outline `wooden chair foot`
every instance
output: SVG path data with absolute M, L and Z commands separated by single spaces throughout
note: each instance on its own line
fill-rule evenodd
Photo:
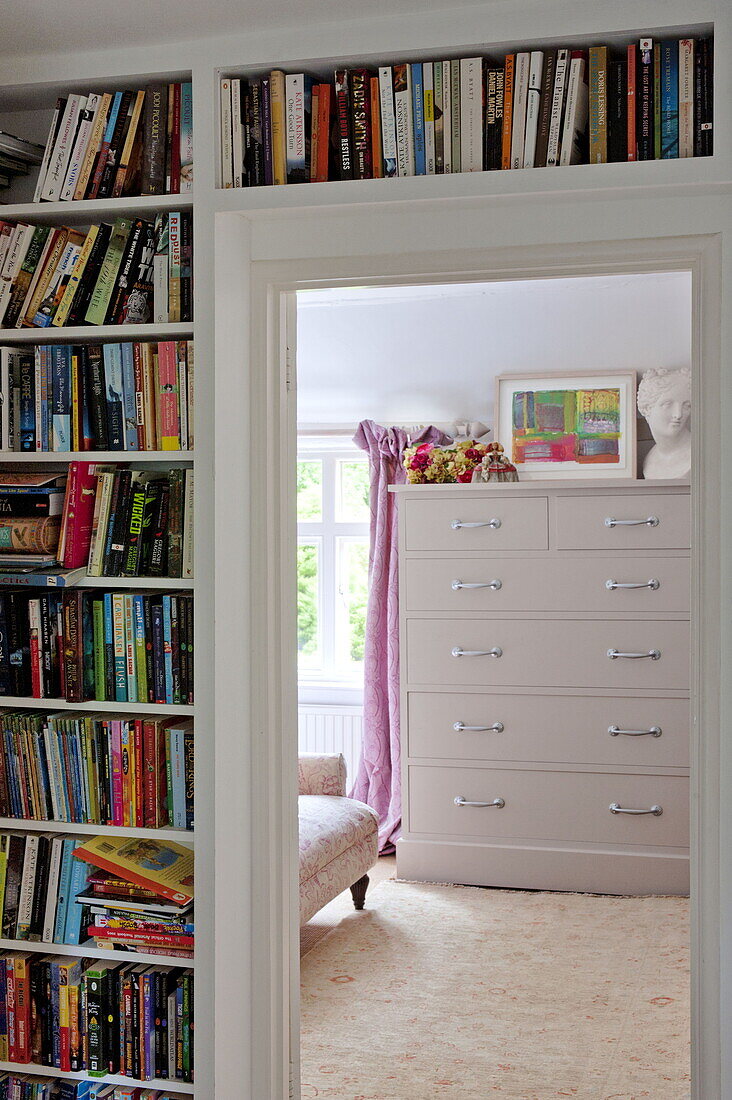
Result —
M 366 892 L 369 884 L 369 877 L 366 873 L 356 882 L 350 887 L 353 899 L 355 909 L 359 911 L 364 909 Z

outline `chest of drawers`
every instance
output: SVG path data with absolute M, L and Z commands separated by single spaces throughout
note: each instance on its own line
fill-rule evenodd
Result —
M 512 887 L 620 893 L 688 893 L 688 800 L 690 540 L 689 487 L 682 484 L 546 483 L 492 486 L 409 486 L 398 489 L 400 525 L 403 834 L 397 845 L 398 875 L 407 879 Z

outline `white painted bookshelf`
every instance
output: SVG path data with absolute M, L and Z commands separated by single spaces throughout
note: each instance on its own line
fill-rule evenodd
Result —
M 194 325 L 0 331 L 0 344 L 195 337 L 196 348 L 195 452 L 0 455 L 0 464 L 62 466 L 72 459 L 195 466 L 196 708 L 173 708 L 171 712 L 196 714 L 196 900 L 195 1085 L 156 1083 L 205 1100 L 285 1100 L 289 1067 L 298 1059 L 288 1033 L 288 933 L 284 926 L 287 897 L 282 878 L 289 791 L 277 768 L 281 745 L 290 743 L 275 722 L 269 727 L 263 696 L 276 696 L 269 673 L 281 654 L 277 633 L 267 650 L 259 630 L 272 606 L 264 593 L 268 579 L 261 551 L 271 508 L 256 489 L 266 478 L 265 446 L 279 447 L 251 417 L 249 399 L 278 381 L 265 378 L 254 338 L 267 324 L 265 293 L 248 289 L 257 267 L 292 264 L 317 252 L 310 227 L 313 217 L 330 221 L 333 246 L 320 268 L 327 279 L 349 253 L 368 255 L 375 222 L 387 217 L 404 251 L 448 251 L 454 238 L 453 267 L 470 271 L 471 250 L 495 240 L 507 251 L 516 243 L 562 249 L 581 237 L 589 240 L 592 207 L 604 212 L 593 239 L 620 240 L 623 214 L 638 238 L 654 212 L 680 236 L 707 219 L 710 233 L 717 233 L 732 182 L 732 150 L 727 104 L 732 102 L 732 14 L 721 0 L 665 0 L 547 3 L 479 5 L 386 15 L 363 12 L 351 23 L 307 21 L 307 13 L 292 12 L 292 24 L 181 42 L 109 43 L 100 28 L 100 49 L 60 52 L 49 41 L 33 56 L 4 61 L 0 77 L 0 128 L 44 143 L 56 97 L 69 91 L 112 90 L 185 77 L 193 81 L 195 190 L 191 195 L 34 205 L 21 181 L 0 210 L 0 218 L 81 225 L 119 215 L 181 209 L 194 213 Z M 713 33 L 715 41 L 715 152 L 708 158 L 400 178 L 222 190 L 219 184 L 219 78 L 255 75 L 274 69 L 329 74 L 336 66 L 497 54 L 517 47 L 626 41 L 642 33 L 684 37 Z M 1 829 L 96 831 L 94 827 L 0 819 Z M 57 700 L 5 700 L 2 705 L 66 709 Z M 149 712 L 143 705 L 88 704 L 88 709 Z M 421 236 L 415 210 L 430 215 L 429 245 Z M 1 1069 L 60 1075 L 56 1070 L 3 1063 Z M 695 1036 L 715 1034 L 712 1014 Z M 704 1096 L 725 1095 L 711 1082 Z

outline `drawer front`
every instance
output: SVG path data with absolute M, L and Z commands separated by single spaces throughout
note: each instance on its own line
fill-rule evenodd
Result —
M 607 620 L 415 619 L 408 619 L 406 673 L 409 684 L 480 686 L 630 688 L 657 690 L 689 689 L 689 623 L 678 621 Z M 609 651 L 625 653 L 660 652 L 660 658 L 609 658 Z M 463 655 L 453 656 L 453 650 L 461 650 Z M 501 656 L 490 655 L 494 648 Z
M 625 496 L 557 496 L 553 504 L 557 549 L 631 550 L 636 549 L 685 549 L 690 547 L 690 495 L 664 495 L 648 493 L 643 495 L 629 494 Z
M 481 496 L 455 499 L 436 499 L 433 495 L 422 499 L 405 497 L 400 506 L 405 509 L 404 524 L 406 550 L 545 550 L 548 546 L 548 504 L 545 497 L 521 499 L 499 499 Z M 463 524 L 482 524 L 472 528 Z
M 533 839 L 627 845 L 660 845 L 680 847 L 688 846 L 689 824 L 688 780 L 684 777 L 610 773 L 549 772 L 414 766 L 409 768 L 409 835 L 422 833 L 461 837 Z M 611 803 L 636 810 L 660 806 L 663 814 L 636 816 L 610 812 Z M 503 808 L 490 807 L 456 806 L 455 797 L 478 802 L 506 801 Z
M 683 699 L 561 696 L 412 692 L 407 696 L 408 720 L 408 751 L 411 758 L 601 764 L 628 767 L 689 767 L 689 702 Z M 489 727 L 479 729 L 454 727 Z
M 571 558 L 525 558 L 492 556 L 484 559 L 407 558 L 403 565 L 405 606 L 408 611 L 488 612 L 493 611 L 538 611 L 621 612 L 631 615 L 653 612 L 688 613 L 690 604 L 689 558 L 634 557 L 630 555 L 594 556 Z M 639 588 L 608 587 L 612 583 L 645 585 Z

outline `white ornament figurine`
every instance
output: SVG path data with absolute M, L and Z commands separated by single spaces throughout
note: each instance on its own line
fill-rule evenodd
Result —
M 638 387 L 637 402 L 638 409 L 648 422 L 655 444 L 646 456 L 643 467 L 644 479 L 678 479 L 688 475 L 691 467 L 691 433 L 689 427 L 691 408 L 691 371 L 687 368 L 676 369 L 650 368 L 644 375 Z

